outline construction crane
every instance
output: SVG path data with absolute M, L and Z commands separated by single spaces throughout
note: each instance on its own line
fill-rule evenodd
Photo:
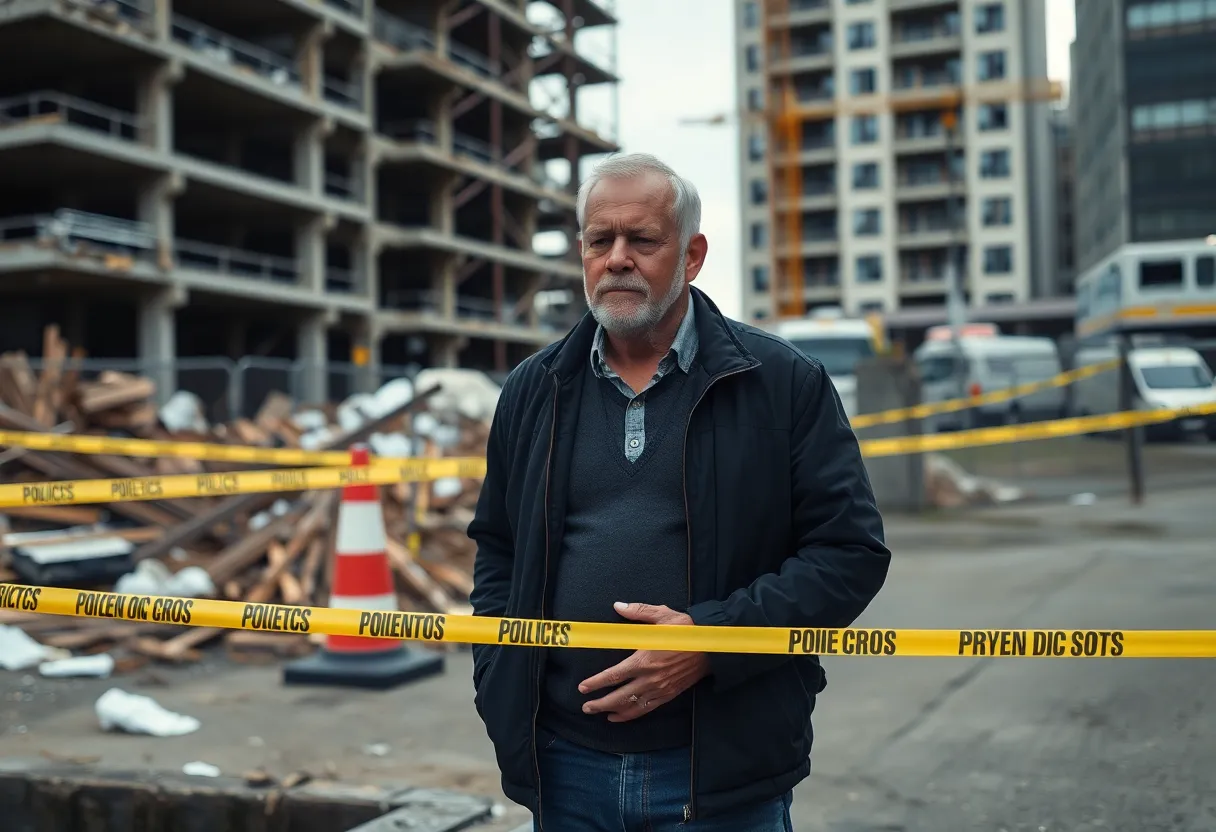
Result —
M 1064 96 L 1061 82 L 1045 78 L 1005 82 L 987 82 L 973 87 L 951 86 L 905 90 L 885 95 L 876 94 L 818 102 L 799 102 L 793 81 L 793 72 L 782 72 L 778 78 L 770 69 L 766 75 L 770 83 L 764 109 L 741 111 L 742 120 L 761 120 L 767 127 L 767 155 L 772 195 L 770 200 L 771 240 L 777 318 L 802 317 L 805 313 L 803 263 L 800 244 L 802 237 L 802 166 L 799 160 L 804 122 L 850 114 L 855 115 L 939 110 L 947 142 L 947 168 L 949 180 L 948 218 L 951 240 L 947 263 L 952 308 L 962 303 L 956 265 L 956 200 L 957 176 L 952 160 L 957 141 L 958 113 L 965 103 L 1044 102 L 1059 100 Z M 766 60 L 779 64 L 791 60 L 790 26 L 776 26 L 776 18 L 789 14 L 789 0 L 766 0 L 762 14 Z M 682 125 L 720 126 L 736 120 L 726 113 L 707 117 L 680 119 Z

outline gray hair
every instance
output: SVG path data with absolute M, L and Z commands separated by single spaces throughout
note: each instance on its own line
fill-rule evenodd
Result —
M 580 185 L 577 196 L 576 210 L 580 236 L 585 226 L 587 201 L 592 190 L 602 179 L 628 179 L 652 173 L 658 173 L 666 178 L 672 190 L 672 213 L 678 227 L 681 251 L 686 249 L 694 235 L 700 232 L 701 204 L 699 193 L 692 182 L 679 175 L 670 167 L 653 155 L 640 153 L 613 156 L 597 165 L 592 172 Z

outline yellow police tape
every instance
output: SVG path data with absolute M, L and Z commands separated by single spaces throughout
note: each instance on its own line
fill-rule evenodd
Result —
M 0 584 L 0 608 L 35 613 L 306 635 L 318 634 L 383 638 L 408 641 L 570 648 L 635 649 L 762 654 L 898 657 L 1151 658 L 1216 658 L 1216 630 L 1141 630 L 989 629 L 943 630 L 860 628 L 839 629 L 615 624 L 295 606 L 153 596 L 5 584 Z
M 983 405 L 1012 400 L 1043 390 L 1066 386 L 1080 380 L 1117 368 L 1121 362 L 1116 359 L 1064 372 L 1045 380 L 1024 383 L 1013 387 L 974 396 L 912 406 L 856 416 L 851 421 L 853 428 L 857 429 L 964 410 Z
M 479 457 L 452 457 L 435 459 L 379 460 L 368 466 L 306 468 L 111 479 L 71 480 L 0 485 L 0 508 L 19 506 L 47 506 L 156 500 L 339 488 L 362 484 L 382 485 L 398 483 L 430 481 L 449 477 L 480 478 L 485 476 L 486 460 Z
M 10 431 L 0 431 L 0 445 L 19 447 L 34 450 L 89 454 L 112 454 L 136 457 L 173 457 L 203 461 L 293 465 L 298 466 L 342 466 L 351 462 L 351 451 L 312 451 L 297 449 L 226 445 L 218 443 L 151 440 L 99 436 Z
M 1216 402 L 1180 408 L 1130 411 L 1094 416 L 1076 417 L 1010 426 L 1003 426 L 937 434 L 862 440 L 860 443 L 864 457 L 874 457 L 945 450 L 1057 438 L 1118 430 L 1161 423 L 1189 417 L 1203 417 L 1216 414 Z

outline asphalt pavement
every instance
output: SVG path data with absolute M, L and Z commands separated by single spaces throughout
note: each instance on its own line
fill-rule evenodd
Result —
M 800 832 L 1156 832 L 1213 832 L 1216 818 L 1216 660 L 833 658 L 827 659 L 828 685 L 816 708 L 813 775 L 795 791 L 794 828 Z M 46 680 L 27 673 L 0 673 L 0 757 L 75 759 L 96 767 L 178 771 L 184 763 L 201 759 L 232 775 L 258 767 L 280 776 L 302 769 L 346 783 L 396 783 L 443 787 L 501 798 L 493 757 L 472 704 L 469 656 L 452 653 L 445 675 L 387 693 L 282 687 L 278 667 L 235 666 L 213 650 L 202 665 L 147 670 L 109 680 Z M 888 627 L 1007 628 L 1216 628 L 1216 492 L 1199 490 L 1151 494 L 1148 506 L 1132 509 L 1121 499 L 1082 507 L 1043 505 L 972 511 L 916 520 L 889 518 L 890 537 L 896 554 L 888 584 L 858 624 Z M 164 739 L 102 734 L 91 709 L 97 696 L 111 685 L 152 696 L 167 708 L 200 718 L 204 727 L 190 736 Z M 511 829 L 527 816 L 506 803 L 494 830 Z

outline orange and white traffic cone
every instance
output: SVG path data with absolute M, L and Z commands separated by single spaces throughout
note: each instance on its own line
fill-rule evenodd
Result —
M 384 612 L 398 611 L 398 606 L 392 571 L 386 549 L 386 536 L 378 486 L 370 484 L 352 484 L 344 487 L 339 512 L 335 545 L 333 579 L 329 607 Z M 284 670 L 284 684 L 328 684 L 383 689 L 444 671 L 444 658 L 442 654 L 411 650 L 399 639 L 328 635 L 323 649 L 314 655 L 287 665 Z M 367 445 L 352 446 L 352 466 L 366 466 L 370 463 Z

